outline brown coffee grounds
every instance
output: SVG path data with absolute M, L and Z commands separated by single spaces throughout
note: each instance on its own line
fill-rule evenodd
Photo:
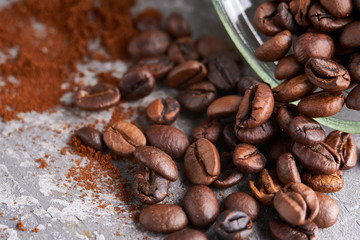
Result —
M 44 168 L 48 167 L 48 165 L 46 161 L 44 160 L 46 159 L 40 158 L 36 160 L 36 162 L 40 162 L 40 166 L 37 168 L 46 169 Z
M 28 231 L 26 230 L 28 229 L 24 228 L 24 225 L 22 221 L 20 219 L 19 222 L 17 226 L 18 229 L 22 231 Z
M 116 86 L 117 86 L 120 80 L 119 78 L 112 76 L 113 71 L 108 71 L 110 72 L 101 72 L 96 75 L 97 79 L 98 77 L 99 82 L 107 83 L 112 84 Z
M 36 233 L 40 230 L 37 228 L 33 228 L 33 230 L 32 231 Z

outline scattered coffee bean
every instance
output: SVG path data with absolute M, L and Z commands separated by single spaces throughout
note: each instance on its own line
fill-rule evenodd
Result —
M 191 136 L 193 139 L 193 141 L 196 141 L 201 138 L 204 138 L 214 143 L 218 142 L 219 139 L 223 129 L 221 122 L 217 119 L 207 119 L 202 122 L 196 127 L 193 130 Z
M 276 136 L 279 131 L 279 129 L 277 125 L 275 120 L 271 117 L 268 121 L 255 128 L 239 128 L 239 127 L 235 125 L 234 129 L 237 139 L 241 141 L 241 142 L 245 142 L 251 144 L 257 144 L 265 142 L 269 140 L 273 137 Z
M 276 61 L 284 57 L 289 50 L 291 46 L 292 42 L 292 35 L 290 31 L 289 30 L 285 30 L 276 34 L 275 36 L 265 42 L 255 50 L 254 54 L 256 58 L 262 61 L 267 62 L 271 62 Z
M 348 70 L 352 80 L 358 83 L 360 82 L 360 52 L 359 52 L 352 54 L 349 61 Z
M 269 222 L 269 226 L 270 232 L 273 237 L 278 240 L 287 240 L 291 239 L 302 240 L 308 240 L 306 239 L 316 240 L 320 238 L 318 236 L 319 234 L 318 226 L 314 223 L 312 222 L 301 226 L 291 226 L 281 221 L 277 220 L 273 220 Z
M 277 4 L 271 1 L 267 1 L 259 5 L 257 8 L 253 18 L 254 26 L 258 31 L 266 35 L 271 36 L 272 36 L 276 34 L 282 30 L 282 29 L 275 24 L 273 20 L 273 16 L 275 16 L 277 12 Z
M 290 136 L 291 136 L 294 141 L 300 143 L 298 144 L 313 146 L 325 140 L 326 134 L 324 130 L 322 128 L 319 123 L 311 118 L 304 116 L 297 116 L 290 122 L 289 131 Z
M 223 90 L 230 90 L 234 88 L 239 80 L 241 74 L 240 69 L 236 63 L 236 62 L 231 59 L 230 58 L 223 55 L 218 55 L 220 56 L 213 57 L 209 60 L 208 67 L 209 71 L 208 76 L 209 81 L 213 83 L 218 89 Z
M 223 118 L 235 116 L 239 108 L 239 106 L 243 98 L 241 96 L 235 95 L 228 95 L 217 99 L 210 104 L 207 110 L 207 116 L 210 118 Z
M 315 218 L 313 222 L 320 228 L 328 228 L 334 225 L 337 221 L 339 214 L 340 210 L 340 206 L 339 205 L 334 199 L 329 196 L 325 194 L 320 192 L 316 192 L 317 197 L 319 201 L 319 212 L 316 218 Z
M 155 30 L 160 29 L 160 23 L 157 19 L 150 17 L 144 17 L 137 21 L 136 22 L 136 28 L 141 32 L 145 32 L 151 30 Z
M 311 0 L 294 0 L 289 3 L 289 7 L 297 24 L 303 27 L 310 25 L 310 22 L 307 17 L 307 14 L 310 6 L 313 1 Z
M 206 67 L 201 63 L 197 61 L 187 61 L 177 66 L 171 70 L 166 79 L 166 84 L 168 87 L 175 88 L 181 88 L 179 89 L 185 88 L 189 86 L 194 83 L 198 82 L 202 80 L 206 77 L 207 73 Z
M 191 60 L 197 60 L 199 59 L 199 55 L 196 50 L 194 41 L 189 37 L 183 37 L 173 41 L 169 47 L 168 51 L 168 55 L 172 61 L 178 64 Z
M 252 235 L 254 231 L 253 228 L 253 224 L 249 216 L 245 213 L 239 210 L 227 210 L 222 212 L 216 222 L 215 227 L 215 232 L 217 236 L 220 240 L 245 239 L 249 239 Z
M 234 149 L 239 142 L 239 141 L 236 136 L 234 130 L 235 124 L 233 123 L 229 123 L 224 127 L 223 134 L 223 138 L 226 145 L 232 150 Z
M 334 173 L 328 175 L 326 174 L 313 174 L 305 170 L 302 170 L 301 175 L 302 182 L 313 189 L 314 191 L 323 192 L 337 192 L 341 190 L 344 184 L 344 181 L 342 175 L 342 171 L 338 170 Z
M 166 97 L 168 98 L 160 98 L 156 99 L 149 104 L 146 110 L 147 115 L 150 120 L 154 123 L 159 124 L 169 124 L 173 123 L 176 119 L 180 112 L 180 105 L 176 99 L 171 97 Z
M 278 6 L 277 7 L 277 13 L 272 19 L 273 23 L 279 27 L 280 27 L 285 30 L 289 30 L 292 33 L 297 33 L 298 31 L 298 27 L 293 17 L 289 7 L 288 3 L 284 2 L 280 2 Z
M 196 43 L 196 48 L 198 53 L 204 58 L 208 58 L 212 56 L 217 54 L 236 51 L 236 49 L 232 43 L 220 38 L 213 36 L 204 35 L 204 36 L 199 37 Z
M 218 177 L 213 183 L 212 185 L 218 188 L 228 188 L 233 186 L 237 184 L 244 178 L 244 174 L 238 171 L 235 167 L 233 163 L 233 152 L 223 152 L 221 155 L 220 159 L 221 163 L 221 171 Z
M 350 92 L 346 98 L 346 105 L 349 109 L 360 110 L 360 85 L 354 87 Z
M 140 60 L 132 66 L 131 70 L 134 69 L 139 69 L 137 68 L 145 69 L 151 72 L 155 79 L 158 79 L 166 75 L 175 65 L 174 63 L 168 56 L 164 55 L 161 55 L 157 56 L 152 56 L 144 58 Z
M 347 48 L 355 48 L 360 46 L 360 39 L 359 34 L 357 34 L 360 30 L 360 21 L 354 21 L 346 26 L 341 33 L 339 40 L 342 47 Z
M 276 79 L 281 80 L 285 79 L 289 79 L 293 78 L 300 73 L 304 71 L 303 68 L 303 66 L 298 62 L 297 61 L 294 55 L 293 54 L 288 56 L 281 58 L 276 66 L 274 75 Z
M 234 152 L 233 159 L 234 164 L 240 172 L 245 173 L 254 173 L 258 172 L 264 168 L 266 163 L 266 159 L 263 154 L 260 153 L 256 147 L 248 144 L 243 143 L 245 144 L 238 144 L 235 148 Z
M 271 143 L 270 147 L 267 152 L 266 157 L 268 161 L 267 162 L 274 166 L 276 166 L 278 158 L 283 154 L 287 152 L 291 152 L 292 150 L 292 146 L 294 142 L 293 142 L 292 138 L 287 135 L 283 136 Z
M 253 85 L 263 83 L 263 81 L 257 78 L 250 76 L 241 76 L 237 84 L 237 90 L 240 95 L 244 95 L 246 90 Z
M 103 150 L 105 147 L 101 132 L 93 128 L 89 127 L 83 127 L 76 131 L 76 134 L 81 140 L 83 142 L 87 145 L 97 150 Z
M 327 10 L 335 17 L 339 18 L 343 18 L 348 16 L 351 14 L 353 7 L 352 1 L 350 0 L 320 0 L 321 5 Z
M 285 104 L 279 108 L 276 118 L 278 124 L 286 133 L 290 133 L 290 125 L 294 118 L 299 115 L 299 114 L 298 110 L 296 106 L 292 104 Z
M 234 192 L 226 197 L 224 200 L 224 208 L 228 210 L 239 210 L 244 212 L 250 217 L 253 222 L 257 219 L 260 213 L 260 206 L 256 199 L 244 192 Z
M 155 87 L 155 80 L 153 76 L 149 70 L 143 69 L 134 69 L 124 74 L 124 75 L 120 81 L 118 86 L 122 95 L 124 99 L 133 101 L 144 97 L 148 95 L 152 92 Z
M 184 230 L 175 232 L 167 236 L 164 240 L 209 240 L 206 235 L 201 232 L 197 230 L 191 229 L 186 229 Z
M 288 152 L 283 154 L 279 157 L 277 161 L 276 168 L 277 175 L 279 179 L 283 185 L 286 185 L 292 182 L 294 183 L 297 182 L 301 182 L 301 180 L 299 172 L 297 168 L 295 160 L 293 156 L 290 152 Z
M 190 26 L 187 20 L 182 16 L 178 13 L 172 13 L 168 18 L 166 24 L 166 29 L 173 37 L 177 37 L 191 36 L 192 32 L 191 31 Z

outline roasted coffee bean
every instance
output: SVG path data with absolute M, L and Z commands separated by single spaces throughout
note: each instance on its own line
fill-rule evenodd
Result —
M 213 83 L 218 89 L 223 90 L 230 90 L 234 88 L 239 80 L 241 74 L 240 69 L 236 63 L 236 62 L 231 59 L 230 58 L 223 55 L 222 55 L 210 58 L 208 65 L 208 72 L 209 70 L 208 77 L 209 81 Z
M 276 61 L 284 57 L 289 50 L 291 46 L 292 42 L 292 35 L 290 31 L 289 30 L 285 30 L 276 34 L 275 36 L 265 42 L 255 50 L 254 54 L 256 58 L 262 61 L 267 62 L 271 62 Z
M 122 95 L 124 99 L 133 101 L 144 97 L 148 95 L 152 92 L 155 87 L 155 79 L 154 77 L 149 70 L 143 69 L 134 69 L 130 71 L 124 74 L 124 75 L 120 81 L 118 86 Z
M 242 76 L 244 77 L 240 77 L 238 82 L 237 84 L 237 88 L 238 92 L 240 95 L 244 95 L 246 90 L 253 85 L 263 83 L 263 81 L 257 78 L 250 76 Z
M 144 32 L 133 38 L 130 42 L 128 46 L 128 50 L 131 55 L 134 59 L 138 59 L 150 56 L 162 54 L 166 51 L 171 42 L 170 38 L 168 34 L 160 30 L 151 30 Z
M 353 0 L 354 5 L 356 6 L 359 11 L 360 9 L 360 0 Z
M 349 61 L 348 70 L 352 80 L 357 82 L 358 84 L 360 81 L 360 52 L 355 52 L 357 53 L 352 54 Z
M 187 109 L 193 112 L 197 112 L 205 110 L 216 98 L 217 96 L 217 91 L 215 87 L 212 83 L 208 82 L 199 82 L 191 85 L 187 88 L 180 91 L 179 93 L 179 97 L 178 98 L 181 104 Z
M 235 124 L 233 123 L 229 123 L 224 127 L 223 134 L 223 138 L 226 145 L 232 150 L 234 149 L 239 142 L 239 141 L 236 136 L 234 130 Z
M 169 97 L 166 98 L 160 98 L 156 99 L 149 104 L 146 110 L 147 115 L 149 119 L 153 122 L 157 124 L 169 124 L 173 123 L 176 119 L 180 112 L 180 104 L 175 98 Z
M 167 76 L 166 80 L 166 84 L 168 87 L 177 88 L 185 88 L 189 86 L 194 83 L 198 82 L 202 80 L 206 77 L 207 73 L 206 67 L 201 63 L 196 61 L 187 61 L 173 68 Z
M 81 87 L 75 94 L 75 99 L 76 105 L 80 108 L 88 110 L 100 110 L 108 108 L 119 102 L 120 98 L 120 93 L 117 87 L 110 84 L 100 83 L 94 86 L 89 86 Z
M 254 85 L 247 89 L 243 98 L 239 106 L 238 111 L 236 115 L 236 127 L 241 128 L 254 128 L 266 122 L 270 117 L 273 111 L 274 105 L 274 98 L 272 92 L 270 88 L 267 84 L 262 83 L 260 84 Z
M 260 213 L 260 205 L 255 198 L 244 192 L 234 192 L 226 197 L 224 200 L 224 208 L 228 210 L 239 210 L 244 212 L 250 217 L 253 222 L 257 219 Z
M 154 204 L 160 202 L 167 196 L 168 192 L 169 184 L 169 180 L 166 179 L 158 175 L 147 167 L 141 167 L 137 172 L 135 176 L 134 187 L 133 186 L 135 196 L 141 203 L 146 204 Z
M 273 220 L 269 222 L 269 226 L 270 232 L 273 237 L 278 240 L 287 240 L 291 239 L 296 240 L 317 240 L 320 238 L 318 237 L 319 233 L 318 226 L 312 222 L 301 226 L 291 226 L 281 221 L 277 220 Z
M 317 216 L 314 220 L 314 223 L 320 228 L 328 228 L 334 225 L 337 221 L 339 214 L 340 210 L 340 206 L 339 205 L 334 199 L 329 196 L 325 194 L 320 192 L 316 192 L 317 197 L 319 201 L 319 212 Z
M 178 64 L 191 60 L 197 60 L 199 59 L 199 55 L 196 50 L 194 41 L 189 37 L 183 37 L 173 41 L 169 47 L 168 51 L 168 55 L 172 61 L 173 61 Z
M 213 224 L 216 220 L 219 214 L 219 204 L 216 196 L 212 190 L 209 187 L 201 185 L 197 185 L 188 189 L 183 199 L 183 204 L 184 210 L 188 216 L 189 220 L 195 227 L 200 228 L 206 228 Z
M 340 43 L 342 47 L 347 48 L 355 48 L 360 46 L 360 37 L 358 33 L 359 33 L 360 29 L 360 21 L 354 21 L 346 26 L 343 30 L 339 38 Z
M 238 171 L 235 167 L 233 163 L 233 152 L 223 152 L 221 155 L 220 159 L 221 163 L 221 171 L 217 179 L 213 182 L 213 186 L 214 186 L 218 188 L 228 188 L 233 186 L 237 184 L 244 178 L 244 174 Z
M 160 29 L 160 23 L 157 19 L 150 17 L 144 17 L 137 21 L 136 22 L 136 28 L 141 32 L 145 32 L 151 30 L 155 30 Z
M 154 79 L 158 79 L 166 75 L 175 65 L 174 63 L 168 56 L 164 55 L 159 55 L 157 56 L 152 56 L 144 58 L 140 60 L 133 65 L 131 69 L 135 69 L 139 68 L 146 69 L 151 72 L 151 74 L 156 78 Z
M 140 146 L 146 146 L 146 139 L 144 135 L 139 128 L 132 124 L 122 120 L 120 120 L 112 125 L 104 131 L 103 138 L 105 143 L 108 148 L 117 154 L 123 157 L 130 157 L 135 149 Z
M 341 92 L 317 92 L 302 99 L 298 105 L 298 109 L 301 114 L 308 116 L 313 118 L 326 117 L 334 115 L 339 112 L 342 108 L 344 104 L 345 100 L 345 95 Z
M 188 22 L 183 16 L 178 13 L 172 13 L 168 18 L 166 24 L 166 30 L 174 37 L 178 37 L 191 36 L 192 32 L 191 31 L 190 26 Z
M 253 228 L 253 224 L 250 218 L 246 213 L 239 210 L 227 210 L 222 212 L 216 222 L 215 227 L 215 232 L 219 240 L 225 240 L 248 239 L 252 236 L 254 231 Z
M 314 191 L 323 192 L 337 192 L 341 190 L 343 188 L 344 182 L 342 175 L 342 171 L 338 170 L 334 173 L 328 175 L 326 174 L 314 174 L 310 173 L 307 171 L 303 170 L 301 173 L 302 182 L 313 189 Z
M 217 54 L 237 51 L 233 44 L 230 42 L 215 36 L 204 35 L 197 39 L 196 46 L 197 51 L 203 58 L 207 58 Z
M 171 181 L 176 181 L 178 177 L 178 170 L 172 158 L 167 154 L 161 150 L 155 147 L 151 146 L 138 146 L 133 153 L 135 159 L 154 172 L 162 177 Z
M 311 92 L 315 90 L 316 86 L 311 83 L 308 79 L 308 77 L 304 74 L 303 74 L 290 79 L 283 82 L 273 89 L 273 92 L 275 101 L 279 102 L 286 103 L 301 99 L 303 97 Z
M 327 10 L 335 17 L 339 18 L 343 18 L 348 16 L 351 14 L 353 7 L 352 0 L 320 0 L 321 5 Z
M 236 124 L 234 128 L 235 133 L 235 137 L 242 142 L 245 142 L 251 144 L 257 144 L 265 142 L 269 140 L 273 137 L 276 136 L 279 131 L 279 129 L 277 125 L 275 120 L 272 118 L 266 122 L 257 127 L 253 128 L 239 128 Z
M 266 159 L 263 154 L 260 153 L 256 147 L 245 143 L 241 144 L 239 144 L 235 147 L 233 159 L 234 164 L 240 172 L 245 173 L 254 173 L 258 172 L 264 168 L 266 163 Z
M 347 108 L 356 110 L 360 110 L 360 85 L 359 85 L 355 87 L 350 91 L 350 92 L 346 98 L 346 104 Z
M 175 232 L 167 236 L 164 240 L 209 240 L 206 235 L 201 232 L 197 230 L 191 229 L 186 229 L 181 231 Z
M 141 225 L 146 229 L 152 232 L 165 233 L 169 233 L 173 232 L 178 231 L 185 228 L 188 224 L 188 220 L 186 215 L 180 206 L 175 205 L 171 204 L 156 204 L 148 206 L 141 211 L 139 219 Z
M 283 154 L 279 157 L 277 161 L 276 168 L 277 175 L 282 184 L 285 185 L 292 182 L 301 182 L 301 180 L 299 172 L 297 168 L 295 160 L 293 156 L 290 152 L 288 152 Z
M 288 3 L 285 2 L 281 2 L 277 7 L 277 13 L 272 19 L 273 23 L 278 26 L 285 30 L 289 30 L 292 33 L 297 33 L 298 29 L 298 27 L 290 10 Z
M 317 215 L 319 211 L 319 202 L 317 198 L 316 194 L 312 189 L 305 185 L 301 183 L 297 182 L 298 183 L 291 183 L 287 185 L 282 189 L 275 194 L 274 200 L 274 206 L 281 218 L 289 223 L 297 226 L 306 224 L 312 222 Z
M 271 145 L 269 149 L 268 148 L 268 153 L 266 154 L 267 162 L 275 166 L 276 166 L 278 159 L 281 155 L 287 152 L 291 152 L 292 150 L 293 140 L 287 135 L 285 135 L 271 143 Z
M 101 132 L 93 128 L 89 127 L 83 127 L 76 131 L 76 136 L 78 136 L 81 140 L 82 142 L 91 147 L 97 150 L 103 150 L 105 147 Z
M 305 72 L 310 82 L 323 89 L 327 91 L 342 91 L 348 88 L 351 81 L 350 76 L 347 70 L 343 66 L 339 64 L 334 61 L 321 57 L 311 57 L 307 62 L 305 66 Z
M 303 66 L 299 63 L 297 61 L 294 55 L 293 54 L 288 56 L 281 58 L 276 66 L 274 75 L 276 79 L 281 80 L 286 79 L 290 79 L 294 77 L 303 71 Z
M 228 95 L 217 99 L 210 104 L 207 110 L 207 116 L 210 118 L 223 118 L 235 116 L 239 108 L 240 103 L 241 103 L 243 98 L 241 96 L 235 95 Z
M 274 23 L 273 16 L 275 16 L 277 12 L 277 4 L 271 1 L 267 1 L 259 5 L 256 10 L 253 20 L 254 26 L 258 31 L 266 35 L 270 36 L 274 35 L 282 30 L 281 27 L 278 26 Z
M 289 3 L 289 7 L 293 15 L 295 20 L 297 23 L 298 24 L 303 27 L 311 25 L 310 24 L 307 15 L 309 8 L 313 1 L 314 0 L 293 0 Z
M 340 157 L 337 152 L 328 145 L 322 142 L 314 146 L 305 146 L 295 142 L 292 150 L 294 155 L 301 165 L 305 168 L 311 172 L 315 174 L 331 174 L 337 171 L 339 168 L 341 161 Z
M 322 128 L 319 123 L 311 118 L 304 116 L 297 116 L 290 122 L 289 133 L 293 140 L 298 143 L 304 145 L 308 145 L 313 146 L 325 140 L 326 134 L 324 130 Z
M 358 156 L 356 143 L 351 134 L 342 132 L 340 131 L 332 131 L 328 136 L 325 141 L 326 145 L 327 144 L 335 150 L 339 155 L 341 160 L 340 167 L 341 170 L 347 170 L 353 168 L 356 164 L 358 160 Z
M 213 143 L 219 142 L 218 141 L 221 135 L 223 128 L 222 124 L 221 123 L 218 119 L 207 119 L 202 122 L 196 127 L 193 130 L 191 136 L 193 139 L 193 141 L 196 141 L 201 138 L 205 138 Z
M 219 154 L 215 146 L 207 139 L 201 138 L 195 142 L 190 145 L 186 151 L 184 159 L 184 170 L 187 177 L 192 183 L 197 184 L 208 185 L 215 181 L 220 173 L 220 159 Z
M 319 33 L 304 33 L 298 37 L 294 43 L 293 48 L 296 59 L 299 63 L 304 64 L 307 62 L 310 57 L 324 57 L 330 59 L 334 56 L 335 48 L 334 42 L 331 37 L 325 34 Z
M 178 129 L 174 127 L 163 125 L 152 125 L 146 130 L 145 135 L 147 139 L 149 145 L 154 146 L 162 150 L 174 158 L 179 158 L 183 156 L 190 143 L 189 142 L 188 138 L 185 133 Z
M 300 115 L 297 108 L 298 107 L 292 104 L 285 104 L 279 108 L 276 118 L 278 124 L 286 133 L 290 133 L 290 124 L 296 116 Z

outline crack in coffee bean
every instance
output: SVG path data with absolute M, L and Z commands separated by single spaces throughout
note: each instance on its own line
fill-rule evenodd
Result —
M 119 133 L 119 137 L 120 136 L 128 143 L 132 146 L 136 148 L 137 146 L 138 148 L 138 144 L 135 142 L 134 142 L 132 138 L 126 134 L 123 130 L 115 128 L 112 125 L 111 128 L 113 131 L 114 132 Z

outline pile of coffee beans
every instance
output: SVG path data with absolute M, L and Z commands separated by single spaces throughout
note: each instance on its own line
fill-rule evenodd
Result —
M 125 121 L 119 121 L 108 127 L 103 134 L 95 129 L 87 127 L 77 130 L 76 135 L 86 144 L 98 150 L 111 151 L 122 157 L 135 159 L 139 166 L 133 182 L 133 195 L 144 207 L 140 214 L 140 223 L 147 230 L 159 233 L 171 233 L 165 239 L 209 239 L 200 231 L 213 227 L 219 239 L 249 239 L 254 232 L 253 224 L 260 216 L 260 203 L 276 209 L 278 214 L 269 224 L 270 233 L 277 239 L 318 239 L 318 228 L 328 228 L 336 223 L 339 213 L 339 203 L 324 193 L 340 191 L 344 184 L 341 171 L 353 168 L 357 161 L 357 148 L 351 134 L 335 131 L 327 136 L 319 123 L 312 119 L 314 115 L 334 113 L 344 98 L 340 91 L 346 89 L 350 83 L 349 72 L 337 62 L 327 59 L 333 55 L 333 40 L 328 35 L 317 33 L 307 33 L 299 37 L 295 45 L 295 56 L 286 57 L 278 64 L 277 75 L 291 79 L 273 89 L 255 77 L 242 76 L 241 59 L 233 45 L 217 37 L 203 36 L 194 42 L 189 24 L 181 15 L 174 13 L 167 18 L 165 31 L 161 29 L 161 23 L 152 18 L 145 18 L 136 24 L 140 33 L 129 43 L 129 50 L 134 62 L 118 83 L 118 87 L 107 84 L 83 87 L 76 92 L 76 102 L 78 107 L 89 110 L 100 110 L 118 103 L 120 96 L 125 100 L 132 101 L 142 98 L 151 93 L 157 83 L 179 90 L 177 99 L 170 97 L 156 99 L 147 106 L 146 113 L 151 125 L 143 132 L 135 125 Z M 279 60 L 291 47 L 291 32 L 299 31 L 298 20 L 303 24 L 310 24 L 312 20 L 302 14 L 303 8 L 314 1 L 292 1 L 288 3 L 267 2 L 259 6 L 257 13 L 257 25 L 265 34 L 278 34 L 255 52 L 256 56 L 267 61 Z M 167 197 L 171 181 L 177 181 L 179 174 L 177 166 L 182 164 L 188 181 L 193 184 L 182 199 L 182 206 L 159 203 Z M 181 112 L 191 112 L 195 118 L 207 116 L 205 120 L 193 129 L 191 139 L 182 131 L 172 126 Z M 225 189 L 236 185 L 252 173 L 258 181 L 248 181 L 253 196 L 243 192 L 235 192 L 226 197 L 221 206 L 212 188 Z M 330 29 L 340 25 L 344 28 L 349 18 L 345 12 L 345 20 L 343 15 L 329 18 Z M 307 96 L 316 86 L 323 87 L 325 91 Z M 304 97 L 299 106 L 286 103 Z M 323 6 L 317 3 L 315 7 L 330 16 Z M 306 62 L 306 74 L 295 76 L 301 72 Z M 321 1 L 324 6 L 333 6 L 330 1 Z M 328 25 L 321 22 L 316 25 L 322 29 Z M 298 9 L 293 18 L 289 9 Z

